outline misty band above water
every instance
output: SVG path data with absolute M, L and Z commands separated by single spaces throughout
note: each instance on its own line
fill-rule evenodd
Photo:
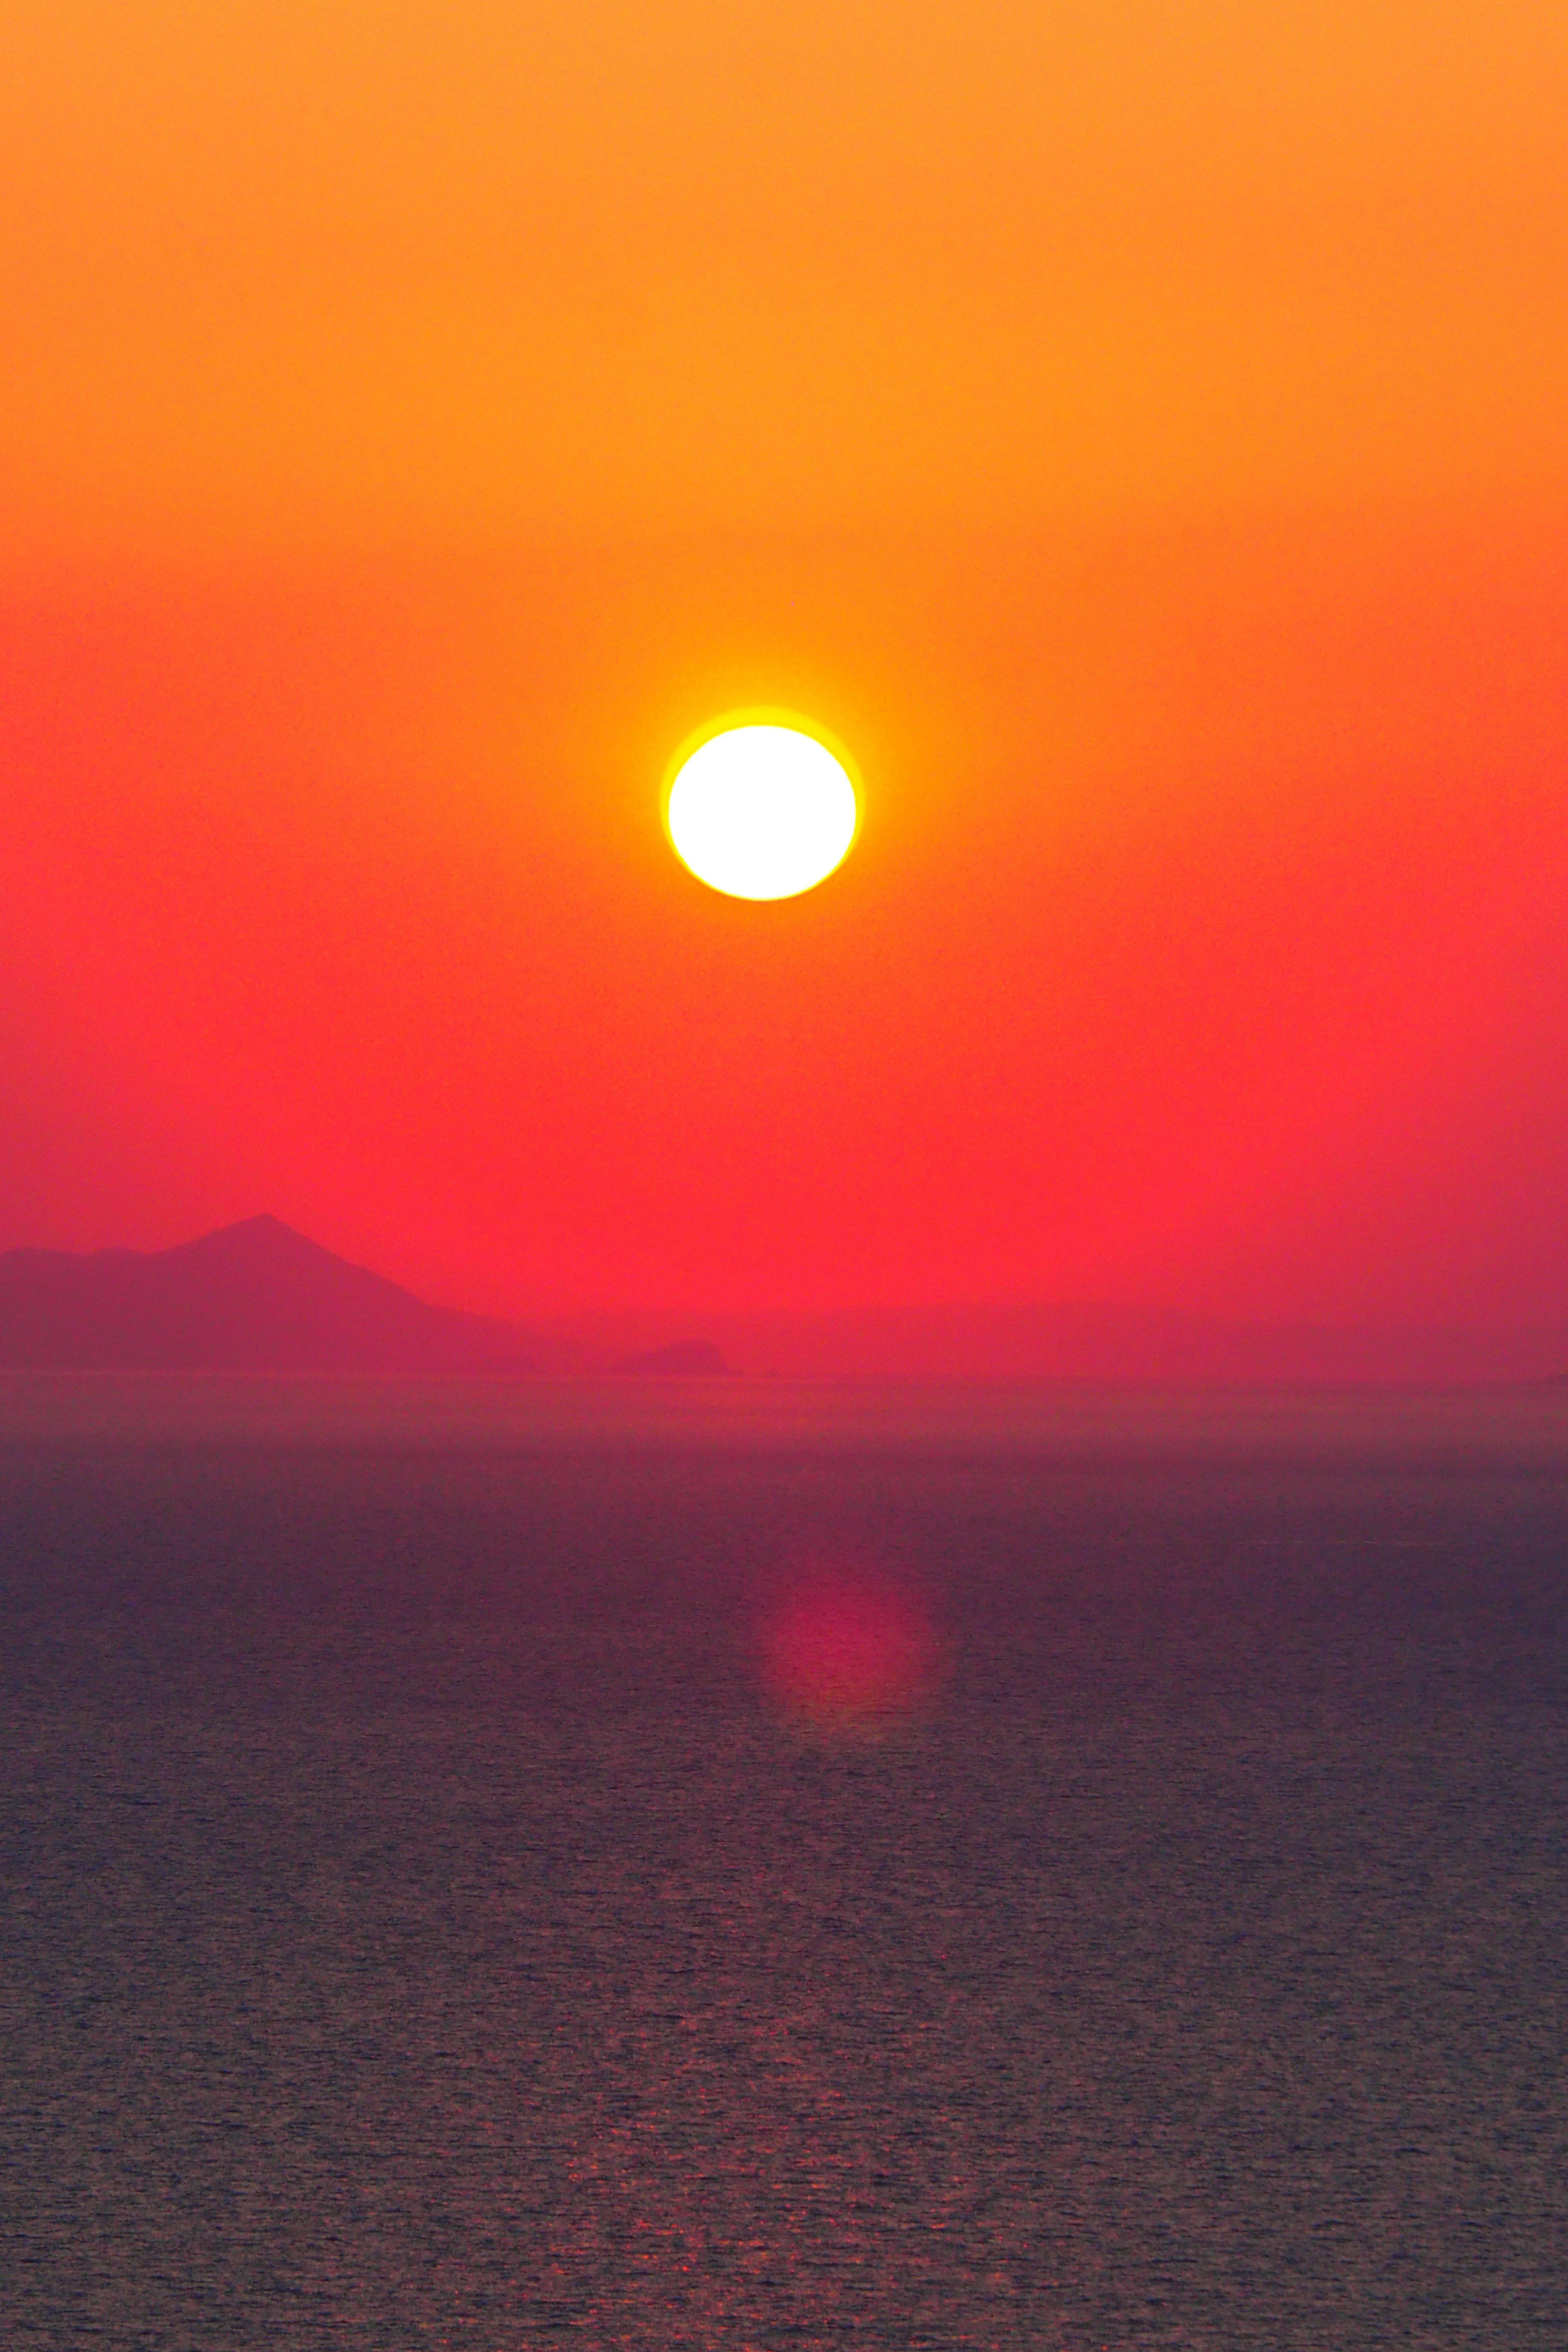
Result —
M 1560 2346 L 1568 2220 L 1568 1395 L 1384 1398 L 792 1389 L 776 1384 L 97 1381 L 0 1380 L 0 1598 L 6 1750 L 0 1991 L 0 2337 L 7 2346 L 942 2347 Z

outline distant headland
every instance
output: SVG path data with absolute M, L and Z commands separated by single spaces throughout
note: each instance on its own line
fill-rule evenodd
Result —
M 392 1373 L 569 1373 L 609 1370 L 624 1374 L 714 1373 L 727 1369 L 713 1343 L 684 1343 L 608 1363 L 565 1338 L 475 1313 L 429 1304 L 399 1285 L 316 1244 L 275 1217 L 263 1213 L 158 1253 L 110 1249 L 87 1254 L 24 1247 L 0 1255 L 0 1366 L 11 1370 Z
M 541 1328 L 434 1304 L 318 1244 L 272 1215 L 257 1215 L 164 1251 L 15 1249 L 0 1255 L 0 1369 L 12 1370 L 301 1372 L 704 1378 L 733 1372 L 815 1381 L 1066 1382 L 1091 1385 L 1414 1388 L 1568 1386 L 1568 1319 L 1525 1328 L 1279 1326 L 1229 1320 L 1168 1307 L 1087 1303 L 945 1304 L 686 1312 L 630 1309 L 583 1313 Z

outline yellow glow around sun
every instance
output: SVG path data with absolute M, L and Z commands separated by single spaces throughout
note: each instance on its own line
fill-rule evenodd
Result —
M 727 895 L 762 900 L 794 897 L 820 882 L 844 859 L 856 834 L 859 803 L 846 760 L 803 725 L 773 714 L 736 719 L 707 731 L 695 748 L 678 756 L 666 805 L 668 832 L 677 854 L 700 879 Z

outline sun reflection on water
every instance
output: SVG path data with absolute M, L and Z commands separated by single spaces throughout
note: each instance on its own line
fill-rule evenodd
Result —
M 940 1681 L 943 1649 L 929 1609 L 920 1597 L 888 1580 L 856 1570 L 820 1571 L 773 1603 L 760 1629 L 763 1681 L 772 1696 L 795 1718 L 820 1731 L 872 1734 L 890 1727 L 929 1703 Z

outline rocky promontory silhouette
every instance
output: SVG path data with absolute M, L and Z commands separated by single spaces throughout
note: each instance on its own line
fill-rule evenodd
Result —
M 381 1372 L 415 1373 L 558 1369 L 559 1346 L 505 1320 L 428 1304 L 391 1280 L 338 1256 L 270 1215 L 258 1215 L 159 1253 L 110 1249 L 87 1255 L 26 1247 L 0 1255 L 0 1365 L 10 1369 Z
M 25 1247 L 0 1254 L 0 1370 L 375 1373 L 670 1377 L 771 1374 L 803 1381 L 1041 1381 L 1193 1386 L 1567 1389 L 1568 1325 L 1367 1328 L 1239 1324 L 1173 1309 L 1079 1304 L 870 1307 L 837 1312 L 710 1311 L 700 1318 L 651 1311 L 577 1315 L 544 1329 L 426 1302 L 395 1282 L 333 1254 L 270 1215 L 258 1215 L 159 1253 L 113 1248 L 88 1254 Z

